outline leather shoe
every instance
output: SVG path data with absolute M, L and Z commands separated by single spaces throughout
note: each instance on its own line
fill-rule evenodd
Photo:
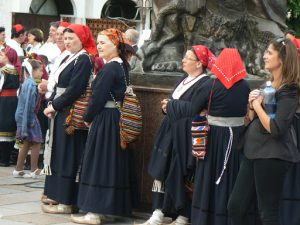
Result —
M 56 205 L 60 204 L 56 201 L 47 197 L 46 195 L 42 195 L 41 200 L 41 202 L 48 205 L 48 204 L 51 205 Z
M 74 213 L 75 210 L 74 210 L 73 206 L 69 205 L 65 205 L 60 204 L 56 205 L 42 205 L 42 211 L 46 213 L 55 214 L 69 214 Z
M 80 224 L 84 224 L 99 225 L 101 224 L 101 220 L 99 215 L 96 215 L 92 213 L 87 213 L 86 215 L 82 216 L 74 216 L 72 213 L 71 218 L 72 222 Z

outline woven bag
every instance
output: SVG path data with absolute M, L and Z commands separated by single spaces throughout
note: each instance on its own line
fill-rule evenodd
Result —
M 85 125 L 84 120 L 84 115 L 88 106 L 89 100 L 92 94 L 91 84 L 93 80 L 94 76 L 91 71 L 91 73 L 90 78 L 87 86 L 85 91 L 73 104 L 67 117 L 65 123 L 66 127 L 65 132 L 70 135 L 73 134 L 75 129 L 86 130 L 90 129 Z M 76 64 L 77 60 L 76 58 L 74 65 Z M 91 64 L 92 64 L 90 57 L 89 57 Z M 81 54 L 85 54 L 87 53 L 83 53 Z
M 213 89 L 216 79 L 214 79 L 212 87 L 210 93 L 207 112 L 205 116 L 202 116 L 199 114 L 193 119 L 191 128 L 192 144 L 192 155 L 198 159 L 204 160 L 206 153 L 206 149 L 208 141 L 209 130 L 210 130 L 207 118 L 208 114 L 209 114 L 212 97 Z
M 208 122 L 206 116 L 203 116 L 197 115 L 192 122 L 191 132 L 192 134 L 192 155 L 198 159 L 204 159 L 206 152 L 206 147 L 208 139 L 209 127 Z
M 112 94 L 113 93 L 110 93 L 112 98 L 116 104 L 116 105 L 119 110 L 121 115 L 119 124 L 120 128 L 120 145 L 122 149 L 125 149 L 128 143 L 130 143 L 136 140 L 140 134 L 142 130 L 142 115 L 140 103 L 137 97 L 132 88 L 129 84 L 129 82 L 127 82 L 125 72 L 123 67 L 120 63 L 121 68 L 122 68 L 126 86 L 127 86 L 124 97 L 122 105 L 117 104 L 116 100 Z

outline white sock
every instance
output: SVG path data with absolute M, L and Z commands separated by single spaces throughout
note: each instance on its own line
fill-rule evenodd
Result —
M 186 217 L 182 216 L 178 216 L 175 222 L 176 225 L 183 225 L 188 224 L 189 219 Z
M 163 213 L 160 209 L 156 209 L 153 213 L 149 220 L 150 225 L 155 225 L 163 223 L 164 214 Z

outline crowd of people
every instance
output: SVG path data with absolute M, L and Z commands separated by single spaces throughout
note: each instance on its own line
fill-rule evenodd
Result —
M 265 67 L 270 73 L 270 80 L 276 92 L 276 111 L 274 117 L 270 117 L 264 106 L 262 93 L 260 89 L 251 90 L 246 79 L 247 73 L 237 48 L 225 48 L 216 57 L 207 46 L 194 45 L 186 51 L 182 61 L 182 67 L 185 74 L 175 86 L 169 98 L 163 99 L 160 106 L 164 117 L 156 135 L 148 170 L 153 180 L 152 216 L 142 225 L 249 225 L 296 225 L 300 218 L 296 212 L 300 210 L 300 134 L 299 111 L 300 65 L 300 41 L 294 37 L 292 32 L 287 32 L 286 36 L 271 40 L 264 55 Z M 101 31 L 95 40 L 88 26 L 58 21 L 50 23 L 49 36 L 45 44 L 43 31 L 35 27 L 27 31 L 20 23 L 13 26 L 10 40 L 5 41 L 5 28 L 0 28 L 0 166 L 9 166 L 14 144 L 19 147 L 18 158 L 12 175 L 17 178 L 35 178 L 46 175 L 44 191 L 41 199 L 43 212 L 55 214 L 70 214 L 73 222 L 83 224 L 101 224 L 108 220 L 110 215 L 131 215 L 133 209 L 137 207 L 137 190 L 131 152 L 120 147 L 120 113 L 118 106 L 122 103 L 129 79 L 131 60 L 137 51 L 138 31 L 129 28 L 125 33 L 113 28 Z M 192 137 L 191 127 L 195 118 L 200 118 L 209 127 L 208 136 L 202 140 L 201 153 L 194 149 L 193 142 L 201 140 Z M 72 122 L 76 116 L 75 104 L 85 105 L 82 126 Z M 30 173 L 24 172 L 24 165 L 30 149 L 31 155 Z M 39 167 L 40 149 L 44 149 L 43 168 Z M 80 210 L 86 214 L 81 216 L 75 215 Z

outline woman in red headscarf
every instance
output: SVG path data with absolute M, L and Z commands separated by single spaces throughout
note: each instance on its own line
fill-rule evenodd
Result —
M 93 64 L 89 55 L 97 52 L 95 43 L 90 30 L 87 26 L 77 24 L 73 24 L 64 30 L 64 40 L 66 48 L 71 54 L 63 60 L 56 72 L 59 78 L 54 91 L 47 108 L 44 110 L 44 114 L 51 119 L 49 141 L 44 154 L 44 170 L 48 176 L 46 178 L 44 193 L 48 198 L 43 201 L 51 203 L 55 201 L 59 205 L 43 205 L 42 210 L 47 213 L 72 213 L 77 200 L 78 184 L 76 180 L 80 167 L 81 160 L 88 132 L 86 129 L 76 129 L 73 134 L 67 134 L 65 124 L 73 104 L 85 91 L 92 73 L 93 68 Z
M 132 201 L 132 177 L 130 169 L 131 164 L 130 157 L 130 153 L 127 149 L 122 150 L 120 146 L 120 130 L 119 126 L 120 114 L 115 102 L 122 102 L 124 97 L 124 93 L 129 80 L 127 56 L 121 32 L 116 29 L 108 29 L 99 33 L 97 39 L 97 47 L 99 55 L 107 62 L 97 75 L 92 85 L 92 96 L 87 110 L 85 116 L 86 123 L 90 125 L 90 129 L 85 150 L 80 177 L 80 182 L 78 200 L 78 207 L 88 214 L 78 217 L 72 215 L 72 221 L 76 223 L 91 224 L 100 224 L 102 219 L 101 214 L 116 215 L 130 215 L 133 206 Z
M 192 149 L 191 142 L 191 130 L 190 126 L 192 120 L 196 114 L 186 115 L 181 114 L 182 106 L 166 109 L 168 102 L 176 101 L 190 102 L 194 95 L 205 87 L 210 78 L 206 73 L 206 69 L 211 70 L 215 57 L 206 46 L 198 45 L 188 49 L 182 61 L 183 71 L 186 73 L 179 81 L 175 87 L 169 99 L 162 99 L 161 106 L 165 116 L 156 137 L 149 166 L 148 171 L 154 180 L 152 189 L 153 195 L 152 205 L 154 210 L 152 216 L 142 225 L 151 225 L 166 224 L 167 220 L 164 216 L 168 213 L 173 213 L 177 214 L 177 219 L 171 224 L 190 224 L 190 216 L 191 202 L 190 195 L 185 187 L 186 181 L 193 175 L 195 160 L 191 153 Z
M 16 52 L 16 51 L 8 46 L 5 47 L 1 46 L 0 55 L 0 63 L 2 67 L 0 69 L 0 166 L 9 166 L 11 152 L 13 148 L 16 131 L 15 113 L 17 106 L 17 90 L 19 87 L 19 78 L 21 70 L 21 64 Z

